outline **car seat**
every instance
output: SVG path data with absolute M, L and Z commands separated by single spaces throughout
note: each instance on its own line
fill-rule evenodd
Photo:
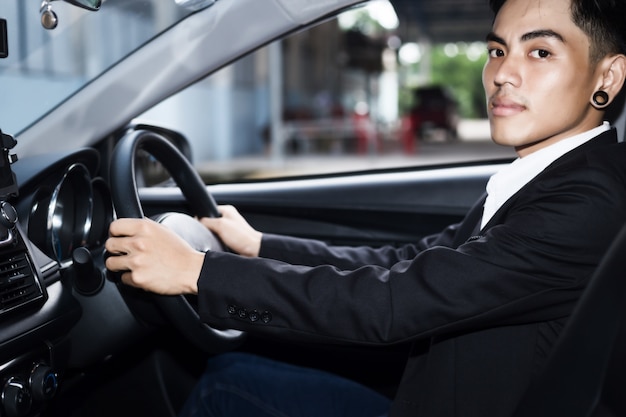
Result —
M 566 325 L 542 373 L 533 381 L 518 405 L 513 417 L 621 417 L 626 416 L 626 397 L 623 392 L 626 382 L 626 291 L 626 224 L 619 232 L 589 283 Z

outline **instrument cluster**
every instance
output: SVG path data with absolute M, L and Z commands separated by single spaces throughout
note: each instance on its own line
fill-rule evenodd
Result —
M 59 175 L 52 175 L 36 189 L 30 201 L 30 211 L 28 215 L 28 237 L 38 248 L 51 258 L 61 263 L 71 259 L 73 251 L 77 248 L 84 247 L 91 249 L 101 247 L 108 235 L 108 227 L 114 216 L 109 188 L 102 178 L 93 177 L 89 169 L 83 163 L 77 162 L 68 165 Z

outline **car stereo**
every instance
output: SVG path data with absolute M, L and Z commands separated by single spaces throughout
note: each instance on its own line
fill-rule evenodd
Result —
M 17 160 L 16 155 L 10 154 L 10 150 L 18 143 L 11 135 L 5 134 L 0 131 L 0 315 L 32 303 L 45 300 L 45 293 L 38 277 L 28 250 L 17 224 L 18 218 L 15 208 L 7 200 L 18 195 L 18 187 L 15 175 L 10 165 Z

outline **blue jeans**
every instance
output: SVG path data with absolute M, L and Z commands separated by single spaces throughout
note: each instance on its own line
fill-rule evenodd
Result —
M 238 353 L 227 353 L 210 359 L 206 370 L 191 394 L 181 412 L 179 417 L 322 417 L 371 417 L 384 416 L 388 412 L 391 402 L 388 398 L 353 381 L 318 370 L 299 367 L 248 354 Z

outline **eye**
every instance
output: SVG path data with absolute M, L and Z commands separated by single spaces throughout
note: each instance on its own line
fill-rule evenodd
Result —
M 503 57 L 505 54 L 503 50 L 499 48 L 488 48 L 488 53 L 490 58 L 494 58 Z
M 549 57 L 552 54 L 548 51 L 543 49 L 536 49 L 530 52 L 530 56 L 534 58 L 544 59 Z

